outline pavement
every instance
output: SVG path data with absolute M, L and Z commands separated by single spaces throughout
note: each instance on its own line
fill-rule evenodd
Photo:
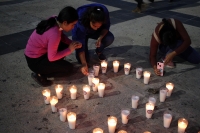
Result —
M 175 18 L 182 21 L 191 38 L 193 47 L 200 53 L 200 13 L 200 0 L 175 0 L 171 3 L 166 0 L 157 0 L 153 3 L 144 0 L 148 5 L 146 11 L 139 13 L 133 13 L 132 11 L 136 6 L 135 0 L 75 0 L 71 1 L 67 0 L 50 0 L 46 1 L 38 0 L 1 0 L 0 3 L 0 81 L 0 133 L 92 133 L 93 129 L 98 127 L 103 129 L 104 133 L 108 133 L 108 129 L 107 120 L 109 116 L 114 116 L 118 118 L 116 129 L 116 133 L 120 130 L 125 130 L 129 133 L 142 133 L 146 131 L 153 133 L 177 133 L 178 127 L 178 118 L 184 118 L 188 120 L 188 126 L 185 133 L 197 133 L 200 129 L 200 99 L 199 64 L 195 65 L 176 58 L 176 68 L 173 69 L 165 68 L 165 73 L 163 77 L 156 76 L 153 71 L 148 60 L 150 40 L 153 30 L 163 17 L 170 18 Z M 115 40 L 112 45 L 104 51 L 108 59 L 108 69 L 106 74 L 100 73 L 98 77 L 100 81 L 106 84 L 105 95 L 103 98 L 99 98 L 97 92 L 91 91 L 90 99 L 86 100 L 83 98 L 82 89 L 83 85 L 88 84 L 88 80 L 77 68 L 77 73 L 65 79 L 59 80 L 54 80 L 55 84 L 49 87 L 52 96 L 56 95 L 55 90 L 55 85 L 59 83 L 64 86 L 63 97 L 56 105 L 57 108 L 67 108 L 68 112 L 73 112 L 77 113 L 76 129 L 73 130 L 69 129 L 68 122 L 62 122 L 59 118 L 59 113 L 52 113 L 50 105 L 45 105 L 42 93 L 43 87 L 39 86 L 31 77 L 31 72 L 27 65 L 24 55 L 24 49 L 28 39 L 38 22 L 58 13 L 63 7 L 69 5 L 76 8 L 84 4 L 94 3 L 95 2 L 104 4 L 110 12 L 111 23 L 112 23 L 110 30 L 115 36 Z M 163 103 L 159 102 L 159 94 L 153 94 L 147 90 L 151 88 L 158 89 L 164 88 L 167 82 L 173 82 L 175 87 L 171 96 L 166 99 Z M 144 85 L 143 79 L 136 79 L 135 70 L 136 66 L 142 66 L 144 70 L 150 71 L 151 75 L 149 85 Z M 156 106 L 151 119 L 147 119 L 145 115 L 145 104 L 147 103 L 149 96 L 153 96 L 157 99 Z M 170 127 L 167 129 L 163 127 L 163 112 L 170 111 L 173 117 Z M 121 121 L 121 110 L 128 107 L 131 111 L 128 124 L 124 125 Z M 78 89 L 77 100 L 70 100 L 69 88 L 72 85 L 76 85 Z M 95 64 L 98 58 L 94 54 L 95 45 L 94 47 L 95 40 L 89 40 L 90 53 L 92 56 L 92 60 Z M 140 97 L 139 104 L 137 109 L 132 109 L 131 100 L 131 95 L 137 95 Z M 112 67 L 112 60 L 120 60 L 119 73 L 114 73 Z M 124 74 L 123 64 L 127 62 L 131 63 L 131 70 L 129 75 Z M 77 66 L 74 53 L 65 58 Z M 68 34 L 71 39 L 71 33 Z

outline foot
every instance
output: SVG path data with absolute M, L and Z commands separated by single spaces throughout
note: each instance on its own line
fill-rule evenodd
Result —
M 141 9 L 137 7 L 136 9 L 132 10 L 132 12 L 139 13 L 141 13 Z
M 95 51 L 97 55 L 99 60 L 102 61 L 106 60 L 106 58 L 102 53 L 98 53 L 95 49 Z
M 47 78 L 41 76 L 41 75 L 34 73 L 32 73 L 31 76 L 38 84 L 44 87 L 50 86 L 54 83 L 51 81 L 47 80 Z

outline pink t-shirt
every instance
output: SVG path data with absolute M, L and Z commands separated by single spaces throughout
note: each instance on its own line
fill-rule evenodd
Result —
M 55 61 L 60 59 L 70 54 L 71 54 L 71 50 L 68 48 L 61 51 L 57 51 L 60 41 L 64 42 L 67 45 L 71 43 L 72 41 L 60 31 L 58 26 L 55 26 L 49 29 L 49 30 L 45 32 L 41 35 L 37 34 L 35 29 L 34 31 L 31 35 L 26 46 L 25 51 L 25 55 L 31 58 L 36 58 L 40 57 L 45 54 L 47 53 L 49 61 Z

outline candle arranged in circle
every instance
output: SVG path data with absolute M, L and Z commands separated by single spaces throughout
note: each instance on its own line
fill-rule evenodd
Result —
M 101 64 L 102 73 L 106 73 L 107 69 L 107 62 L 106 61 L 102 61 Z
M 90 70 L 88 74 L 88 83 L 91 87 L 92 85 L 92 80 L 94 77 L 94 70 Z
M 166 98 L 167 93 L 167 89 L 165 88 L 161 88 L 160 91 L 160 102 L 164 102 Z
M 69 112 L 67 115 L 68 122 L 70 130 L 71 129 L 75 129 L 76 121 L 76 113 L 72 112 Z
M 186 127 L 187 129 L 188 121 L 184 118 L 180 118 L 178 121 L 178 133 L 185 133 Z
M 122 109 L 121 112 L 122 123 L 125 124 L 127 124 L 129 119 L 130 111 L 130 109 Z
M 138 105 L 139 97 L 140 96 L 137 96 L 133 95 L 132 98 L 132 108 L 136 109 Z
M 143 69 L 142 67 L 136 67 L 136 78 L 139 79 L 142 77 Z
M 61 108 L 59 109 L 60 119 L 63 123 L 64 122 L 66 121 L 67 109 L 65 108 Z
M 130 71 L 131 65 L 130 63 L 125 63 L 124 65 L 124 69 L 125 75 L 129 75 Z
M 113 61 L 113 69 L 114 73 L 117 73 L 119 68 L 119 61 Z
M 84 99 L 89 99 L 90 93 L 90 86 L 88 85 L 84 85 L 83 87 L 83 91 Z
M 43 90 L 42 92 L 44 99 L 45 104 L 49 104 L 50 102 L 50 90 L 48 89 Z
M 73 85 L 69 88 L 70 94 L 71 99 L 76 99 L 77 91 L 77 87 L 74 85 Z
M 146 118 L 149 118 L 147 119 L 151 118 L 154 110 L 154 104 L 150 103 L 146 103 Z
M 99 75 L 100 65 L 99 64 L 95 64 L 94 66 L 93 64 L 94 76 L 98 76 Z
M 52 107 L 52 112 L 57 112 L 57 108 L 55 106 L 58 102 L 58 98 L 56 96 L 52 96 L 50 99 L 51 109 Z
M 124 130 L 120 130 L 120 131 L 117 132 L 119 133 L 128 133 Z
M 98 86 L 98 91 L 99 97 L 103 97 L 104 95 L 105 88 L 105 84 L 103 83 L 99 83 Z
M 172 118 L 172 114 L 168 112 L 164 112 L 163 119 L 163 124 L 165 128 L 169 128 L 171 123 Z
M 115 133 L 115 131 L 117 123 L 117 118 L 113 116 L 109 116 L 111 117 L 108 117 L 108 127 L 109 133 Z
M 92 84 L 93 91 L 97 91 L 99 82 L 99 78 L 93 78 L 92 80 L 93 86 Z
M 144 84 L 148 84 L 149 82 L 151 73 L 148 71 L 144 71 L 143 75 L 144 77 Z
M 63 86 L 58 84 L 58 85 L 55 86 L 55 88 L 58 99 L 61 99 L 62 98 L 63 90 Z
M 150 96 L 148 102 L 154 104 L 155 107 L 156 104 L 156 98 L 152 96 Z
M 173 92 L 174 84 L 169 82 L 170 83 L 166 83 L 167 92 L 167 96 L 171 96 L 172 90 Z
M 100 128 L 95 128 L 93 131 L 93 133 L 103 133 L 103 130 Z

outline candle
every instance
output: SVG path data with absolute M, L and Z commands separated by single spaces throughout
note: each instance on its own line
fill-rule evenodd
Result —
M 92 80 L 94 77 L 94 71 L 90 71 L 88 74 L 88 83 L 91 87 L 92 85 Z
M 156 98 L 152 96 L 150 97 L 149 98 L 148 102 L 154 104 L 155 107 L 156 103 Z
M 95 128 L 93 131 L 93 133 L 103 133 L 103 130 L 100 128 Z
M 83 87 L 83 91 L 84 99 L 89 99 L 90 93 L 90 86 L 88 85 L 84 85 Z
M 164 112 L 163 119 L 163 124 L 165 128 L 169 128 L 172 118 L 172 114 L 168 112 Z
M 160 88 L 160 102 L 164 102 L 166 98 L 167 93 L 167 89 L 166 88 L 162 88 L 161 90 Z
M 99 72 L 100 66 L 99 64 L 94 64 L 96 65 L 93 65 L 94 72 L 94 76 L 98 76 Z
M 113 61 L 113 67 L 114 73 L 117 73 L 119 68 L 119 61 Z
M 63 86 L 58 84 L 58 85 L 55 86 L 55 88 L 58 99 L 61 99 L 62 97 L 63 90 Z
M 150 103 L 146 103 L 146 116 L 148 119 L 152 117 L 153 112 L 154 108 L 154 104 Z
M 102 61 L 101 64 L 102 73 L 106 73 L 107 69 L 107 62 L 106 61 Z
M 138 105 L 139 97 L 140 96 L 137 96 L 133 95 L 132 98 L 132 108 L 136 109 Z
M 178 121 L 178 133 L 185 133 L 185 129 L 187 128 L 188 122 L 185 118 L 180 118 Z
M 130 70 L 131 66 L 131 64 L 129 63 L 125 63 L 124 65 L 124 69 L 125 75 L 129 75 Z
M 66 120 L 67 109 L 65 108 L 60 108 L 59 110 L 60 116 L 60 120 L 63 122 L 67 121 Z
M 130 110 L 128 109 L 122 109 L 121 113 L 122 121 L 123 124 L 127 124 L 128 122 L 129 117 L 130 113 Z
M 103 83 L 99 83 L 98 87 L 98 91 L 99 97 L 103 97 L 104 96 L 105 84 Z
M 117 133 L 127 133 L 125 130 L 121 130 Z
M 42 92 L 44 99 L 45 104 L 49 104 L 50 102 L 50 90 L 48 89 L 43 90 Z
M 144 71 L 144 75 L 143 73 L 144 79 L 144 84 L 148 84 L 149 82 L 150 77 L 151 73 L 148 71 Z
M 70 90 L 70 93 L 71 99 L 76 99 L 77 89 L 78 88 L 74 85 L 72 85 L 69 90 Z
M 57 112 L 57 108 L 55 106 L 58 102 L 58 98 L 56 96 L 52 96 L 50 99 L 51 109 L 52 107 L 52 112 Z
M 93 86 L 92 84 L 93 91 L 97 91 L 98 86 L 99 82 L 99 78 L 93 78 L 92 80 Z
M 76 113 L 72 112 L 69 112 L 67 115 L 68 122 L 70 130 L 71 129 L 75 129 L 76 121 Z
M 117 122 L 117 118 L 113 116 L 109 116 L 111 117 L 108 117 L 108 127 L 109 133 L 114 133 L 116 128 Z
M 152 132 L 146 131 L 143 133 L 150 133 Z
M 174 84 L 169 82 L 170 83 L 166 83 L 166 88 L 168 89 L 167 94 L 167 96 L 171 96 L 172 90 L 173 92 Z
M 139 79 L 140 79 L 142 75 L 143 69 L 142 67 L 137 67 L 136 70 L 136 78 Z

